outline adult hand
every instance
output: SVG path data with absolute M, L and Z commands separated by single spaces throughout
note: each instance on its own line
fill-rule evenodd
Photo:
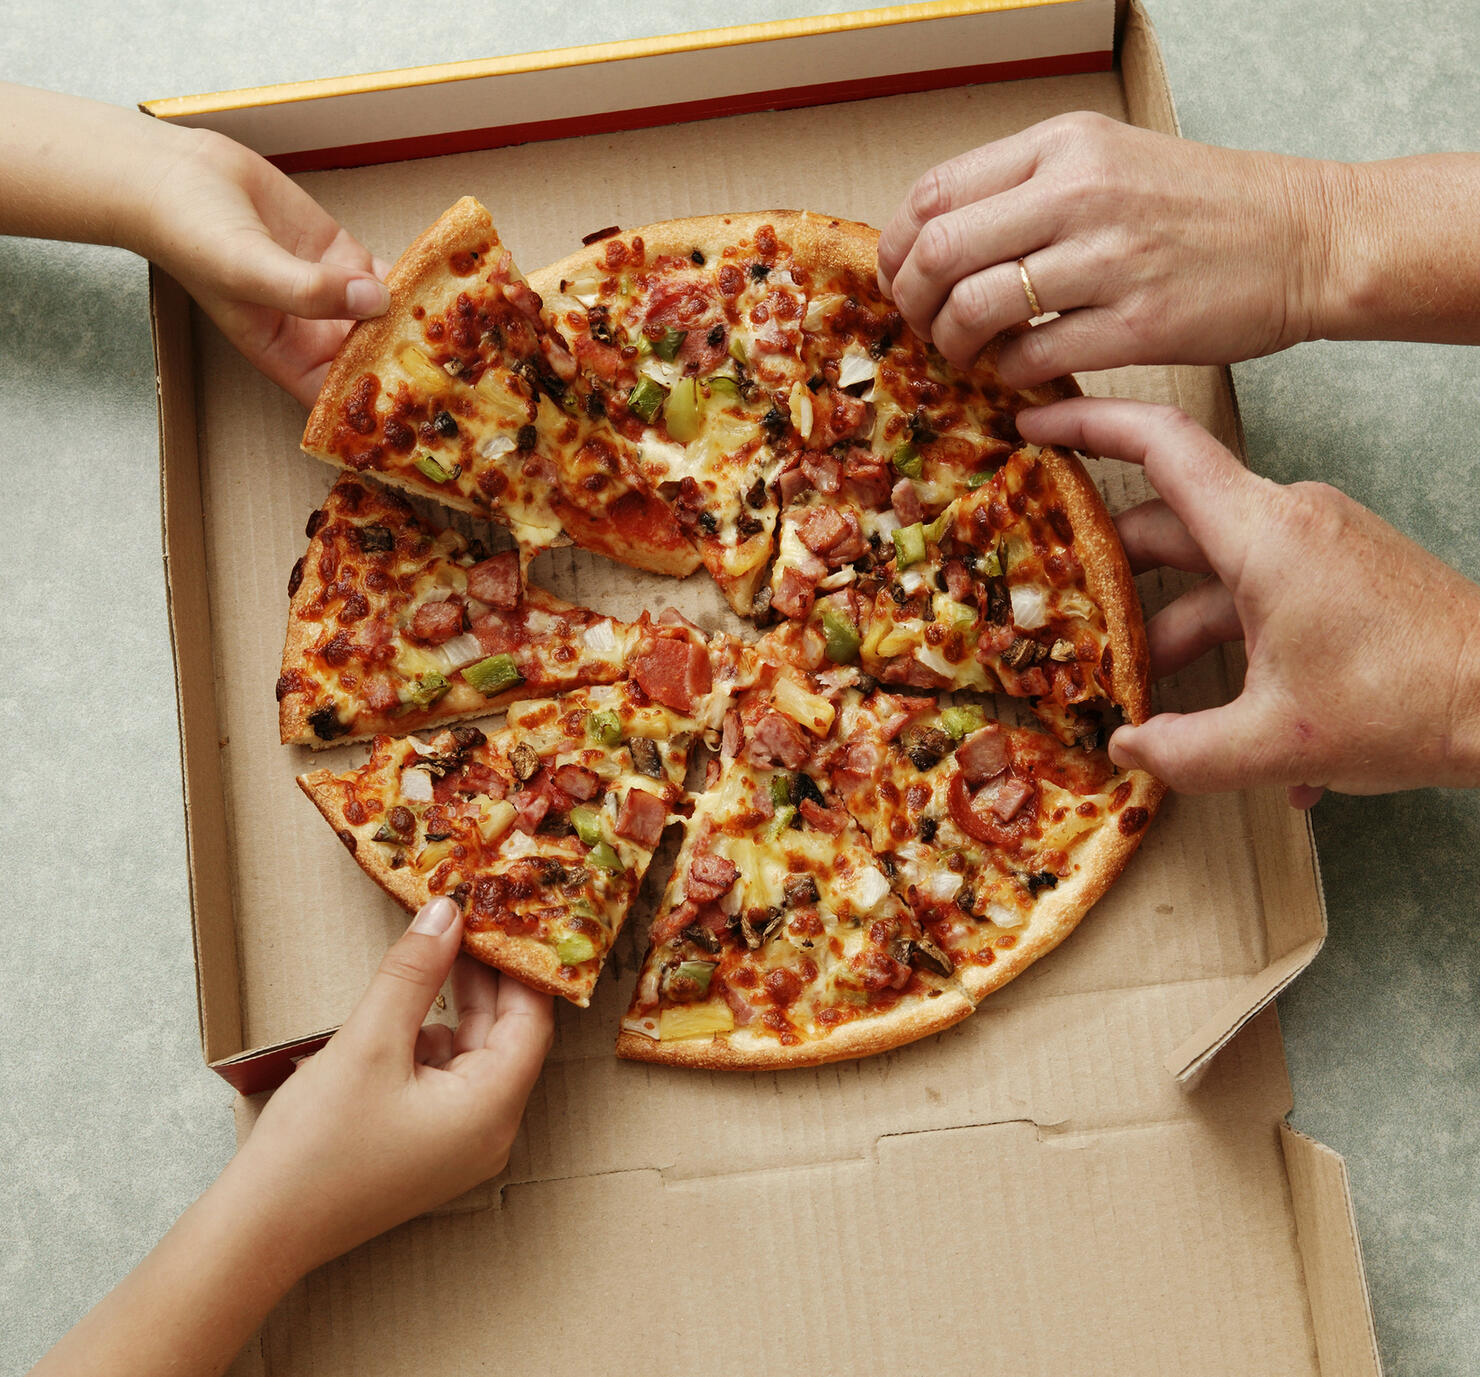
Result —
M 920 177 L 884 231 L 879 244 L 879 281 L 911 328 L 958 367 L 967 367 L 987 339 L 1033 315 L 1017 262 L 1023 259 L 1042 311 L 1060 316 L 1004 344 L 998 363 L 1007 382 L 1025 388 L 1072 371 L 1151 362 L 1222 363 L 1264 354 L 1314 336 L 1323 320 L 1331 198 L 1344 170 L 1339 165 L 1197 144 L 1129 126 L 1095 114 L 1077 113 L 1051 119 L 938 165 Z
M 382 279 L 390 266 L 376 259 L 305 192 L 263 158 L 234 142 L 208 131 L 172 130 L 178 136 L 179 155 L 166 164 L 147 203 L 141 242 L 129 245 L 162 265 L 181 282 L 232 343 L 258 369 L 306 405 L 312 405 L 331 360 L 354 320 L 380 315 L 389 305 L 389 293 Z
M 1115 732 L 1108 748 L 1117 764 L 1146 768 L 1174 788 L 1192 793 L 1282 783 L 1296 807 L 1309 807 L 1325 788 L 1358 795 L 1434 785 L 1480 785 L 1480 589 L 1339 491 L 1318 482 L 1281 486 L 1251 473 L 1199 426 L 1175 410 L 1132 401 L 1079 398 L 1020 413 L 1019 430 L 1032 443 L 1062 445 L 1141 464 L 1159 497 L 1122 514 L 1117 523 L 1135 572 L 1162 566 L 1211 575 L 1152 618 L 1147 627 L 1153 676 L 1172 674 L 1220 642 L 1244 639 L 1249 666 L 1240 696 L 1223 706 L 1190 714 L 1165 713 Z
M 322 1050 L 302 1064 L 273 1096 L 227 1174 L 250 1183 L 249 1195 L 273 1216 L 283 1246 L 304 1271 L 474 1186 L 501 1171 L 553 1036 L 552 1000 L 469 957 L 458 957 L 462 923 L 455 903 L 440 897 L 422 908 L 405 935 L 389 949 L 360 1004 Z M 457 1029 L 422 1023 L 450 969 L 459 1020 Z

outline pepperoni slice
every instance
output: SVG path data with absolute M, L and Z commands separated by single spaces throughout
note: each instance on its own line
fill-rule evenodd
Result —
M 463 608 L 460 602 L 449 600 L 422 604 L 413 616 L 409 632 L 415 637 L 432 645 L 442 644 L 460 633 L 463 621 Z
M 713 685 L 707 651 L 687 639 L 661 637 L 648 642 L 631 661 L 631 676 L 653 700 L 680 712 L 691 713 L 696 698 L 708 692 Z
M 508 551 L 491 557 L 472 566 L 467 573 L 469 596 L 501 611 L 513 611 L 519 606 L 521 595 L 518 551 Z

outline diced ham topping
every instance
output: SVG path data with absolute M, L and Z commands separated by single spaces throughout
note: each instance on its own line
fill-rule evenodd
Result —
M 413 616 L 410 628 L 411 634 L 418 639 L 434 645 L 446 642 L 461 632 L 463 619 L 463 607 L 460 602 L 453 600 L 423 603 Z
M 512 799 L 517 815 L 514 826 L 519 830 L 532 834 L 549 811 L 551 806 L 550 796 L 542 790 L 526 789 L 515 794 Z
M 782 506 L 790 505 L 797 497 L 809 489 L 811 481 L 804 469 L 800 466 L 789 469 L 781 475 L 778 483 L 780 502 Z
M 685 639 L 664 636 L 648 641 L 631 661 L 631 675 L 652 700 L 685 714 L 692 711 L 697 697 L 707 694 L 713 685 L 709 658 L 704 647 Z
M 727 711 L 723 720 L 721 742 L 721 754 L 725 759 L 733 758 L 738 754 L 743 738 L 742 725 L 739 712 L 733 708 Z
M 784 616 L 800 620 L 805 618 L 811 610 L 815 599 L 815 580 L 810 581 L 797 569 L 785 568 L 772 597 L 772 608 Z
M 877 742 L 871 736 L 859 735 L 850 740 L 839 756 L 833 768 L 834 775 L 846 775 L 864 783 L 876 780 L 883 761 L 883 753 Z
M 912 480 L 903 476 L 894 485 L 891 491 L 891 501 L 892 509 L 902 525 L 907 526 L 922 522 L 924 513 L 917 490 Z
M 984 783 L 1008 768 L 1007 741 L 999 723 L 988 724 L 967 738 L 955 751 L 955 758 L 969 785 L 974 787 Z
M 1010 822 L 1033 793 L 1033 784 L 1014 776 L 1002 781 L 993 791 L 989 807 L 994 816 L 1004 824 Z
M 826 394 L 815 399 L 814 406 L 818 414 L 818 420 L 814 422 L 813 443 L 826 446 L 836 444 L 854 434 L 862 424 L 868 411 L 868 404 L 858 397 L 836 389 L 830 389 Z
M 686 897 L 699 904 L 715 902 L 728 891 L 738 877 L 738 868 L 728 859 L 710 854 L 702 854 L 694 857 L 691 863 L 685 889 Z
M 514 306 L 532 322 L 537 325 L 541 323 L 542 300 L 525 282 L 512 281 L 503 285 L 504 295 Z
M 975 583 L 969 571 L 961 560 L 953 559 L 946 562 L 943 572 L 950 595 L 955 601 L 967 604 L 973 602 L 975 597 Z
M 828 496 L 837 494 L 840 490 L 842 469 L 839 461 L 830 455 L 813 453 L 803 455 L 800 466 L 801 470 L 816 490 Z
M 847 537 L 848 528 L 842 512 L 828 505 L 819 505 L 809 509 L 799 522 L 797 528 L 798 536 L 805 546 L 821 557 Z
M 675 937 L 694 920 L 698 912 L 698 905 L 691 900 L 685 900 L 664 916 L 655 919 L 650 930 L 649 939 L 650 943 L 655 946 L 661 945 Z
M 650 850 L 656 847 L 661 837 L 667 818 L 667 806 L 657 795 L 640 788 L 633 787 L 628 790 L 618 814 L 615 826 L 616 834 Z
M 839 810 L 826 808 L 810 798 L 804 798 L 799 805 L 799 810 L 805 819 L 820 830 L 835 834 L 842 832 L 846 824 L 846 818 Z
M 467 573 L 469 596 L 500 611 L 513 611 L 519 606 L 521 595 L 518 551 L 509 551 L 491 557 L 472 566 Z
M 617 349 L 582 334 L 576 341 L 575 348 L 580 365 L 606 382 L 617 382 L 621 376 L 624 367 L 621 355 Z
M 367 705 L 378 712 L 387 712 L 399 705 L 400 699 L 398 690 L 394 682 L 387 674 L 371 674 L 362 679 L 362 689 Z
M 746 760 L 758 765 L 779 764 L 788 769 L 797 769 L 809 758 L 810 748 L 802 729 L 789 718 L 773 710 L 767 710 L 753 726 L 744 753 Z
M 601 787 L 600 777 L 593 771 L 575 764 L 567 764 L 559 767 L 554 773 L 554 781 L 561 790 L 575 800 L 586 801 L 594 797 Z
M 850 458 L 843 471 L 843 488 L 848 497 L 862 507 L 870 509 L 881 509 L 889 502 L 892 479 L 891 471 L 887 466 L 869 462 L 857 462 Z M 872 458 L 866 452 L 862 452 L 865 460 Z
M 722 982 L 720 986 L 721 993 L 732 1011 L 737 1027 L 745 1027 L 753 1020 L 755 1009 L 738 990 L 732 989 L 728 982 Z

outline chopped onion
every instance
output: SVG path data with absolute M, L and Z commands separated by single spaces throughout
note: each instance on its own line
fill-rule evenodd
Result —
M 453 668 L 458 668 L 484 658 L 484 651 L 481 643 L 477 637 L 470 633 L 463 633 L 443 643 L 439 648 L 447 657 Z
M 887 539 L 894 530 L 901 529 L 902 524 L 896 514 L 890 511 L 873 514 L 872 523 L 872 529 L 882 537 Z
M 800 285 L 788 269 L 783 269 L 778 271 L 774 271 L 767 279 L 768 284 L 780 284 L 798 289 Z
M 721 897 L 718 902 L 720 909 L 728 916 L 733 916 L 741 910 L 744 895 L 742 886 L 737 883 L 732 885 Z
M 434 796 L 433 785 L 429 774 L 423 769 L 413 767 L 402 770 L 400 778 L 400 792 L 405 799 L 412 802 L 431 802 Z
M 794 426 L 803 440 L 809 439 L 812 431 L 814 415 L 811 395 L 805 384 L 799 381 L 793 383 L 789 396 L 789 411 Z
M 838 385 L 845 389 L 863 382 L 874 380 L 876 372 L 876 364 L 866 353 L 849 351 L 842 357 L 839 367 Z
M 849 564 L 819 580 L 817 585 L 818 589 L 825 592 L 832 591 L 845 587 L 855 581 L 857 577 L 857 570 Z
M 936 869 L 923 882 L 921 887 L 930 899 L 936 902 L 945 903 L 951 901 L 962 887 L 963 877 L 945 869 Z
M 871 866 L 862 870 L 853 886 L 854 895 L 861 909 L 865 912 L 872 912 L 877 906 L 890 892 L 889 882 L 883 872 Z
M 913 657 L 931 671 L 949 680 L 954 680 L 958 667 L 954 665 L 936 648 L 927 644 L 916 649 Z
M 479 453 L 486 458 L 495 458 L 516 449 L 516 441 L 515 437 L 505 432 L 486 438 L 479 446 Z
M 988 920 L 1000 927 L 1007 928 L 1021 926 L 1025 920 L 1025 915 L 1019 914 L 999 903 L 992 902 L 987 905 L 985 916 Z
M 500 858 L 515 859 L 534 854 L 538 851 L 538 844 L 533 836 L 521 830 L 514 829 L 507 833 L 500 849 Z
M 658 1026 L 657 1021 L 650 1017 L 645 1018 L 625 1017 L 621 1021 L 621 1030 L 642 1035 L 654 1040 L 658 1040 Z
M 1047 599 L 1042 590 L 1032 585 L 1021 584 L 1012 586 L 1009 590 L 1014 623 L 1021 629 L 1030 630 L 1042 627 L 1047 621 Z
M 407 737 L 407 743 L 417 755 L 422 756 L 435 755 L 436 752 L 433 747 L 423 742 L 415 736 Z
M 420 597 L 417 606 L 445 601 L 453 595 L 453 589 L 445 585 L 435 584 L 428 588 Z
M 603 619 L 592 624 L 584 633 L 584 641 L 588 650 L 595 654 L 602 655 L 609 654 L 617 650 L 618 644 L 610 620 Z
M 547 635 L 555 631 L 560 624 L 560 618 L 541 610 L 532 608 L 526 613 L 525 622 L 527 630 L 534 635 Z
M 926 581 L 924 573 L 919 568 L 910 568 L 900 575 L 898 582 L 905 592 L 912 595 L 925 587 Z
M 471 620 L 483 615 L 492 610 L 490 605 L 474 598 L 466 598 L 467 615 Z
M 666 361 L 655 355 L 649 355 L 643 359 L 639 367 L 639 372 L 671 389 L 683 376 L 683 366 L 676 361 Z

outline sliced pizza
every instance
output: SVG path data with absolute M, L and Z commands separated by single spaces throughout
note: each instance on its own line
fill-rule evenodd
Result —
M 584 689 L 559 697 L 511 704 L 504 729 L 488 734 L 466 724 L 447 729 L 426 744 L 415 738 L 376 737 L 367 763 L 343 775 L 321 769 L 297 781 L 369 876 L 411 912 L 435 895 L 450 895 L 464 912 L 464 950 L 528 983 L 585 1007 L 611 943 L 619 932 L 675 805 L 679 801 L 694 724 L 624 684 Z
M 450 528 L 436 532 L 421 522 L 401 494 L 346 473 L 308 521 L 309 547 L 291 574 L 289 623 L 277 691 L 281 740 L 317 747 L 488 714 L 515 697 L 617 681 L 645 635 L 644 629 L 567 603 L 523 581 L 517 551 L 493 554 Z
M 304 431 L 303 449 L 315 457 L 430 496 L 448 506 L 494 519 L 509 527 L 526 554 L 567 539 L 640 568 L 682 576 L 698 566 L 698 554 L 669 511 L 628 464 L 625 449 L 615 443 L 564 342 L 543 316 L 541 299 L 522 278 L 481 204 L 464 197 L 408 248 L 387 277 L 392 306 L 383 316 L 355 324 L 337 354 Z
M 725 717 L 722 753 L 686 827 L 684 844 L 649 936 L 649 948 L 616 1050 L 626 1058 L 697 1067 L 777 1067 L 807 1065 L 874 1053 L 947 1028 L 969 1013 L 973 1005 L 952 976 L 952 960 L 921 928 L 909 906 L 899 898 L 862 832 L 832 797 L 815 761 L 834 723 L 833 703 L 798 676 L 784 673 L 740 695 Z
M 877 691 L 846 694 L 839 708 L 836 749 L 827 763 L 826 780 L 888 868 L 893 889 L 932 941 L 949 955 L 959 980 L 974 1001 L 1001 986 L 1064 939 L 1122 869 L 1138 845 L 1163 793 L 1161 784 L 1142 771 L 1118 771 L 1103 751 L 1066 746 L 1043 731 L 989 720 L 980 706 Z

